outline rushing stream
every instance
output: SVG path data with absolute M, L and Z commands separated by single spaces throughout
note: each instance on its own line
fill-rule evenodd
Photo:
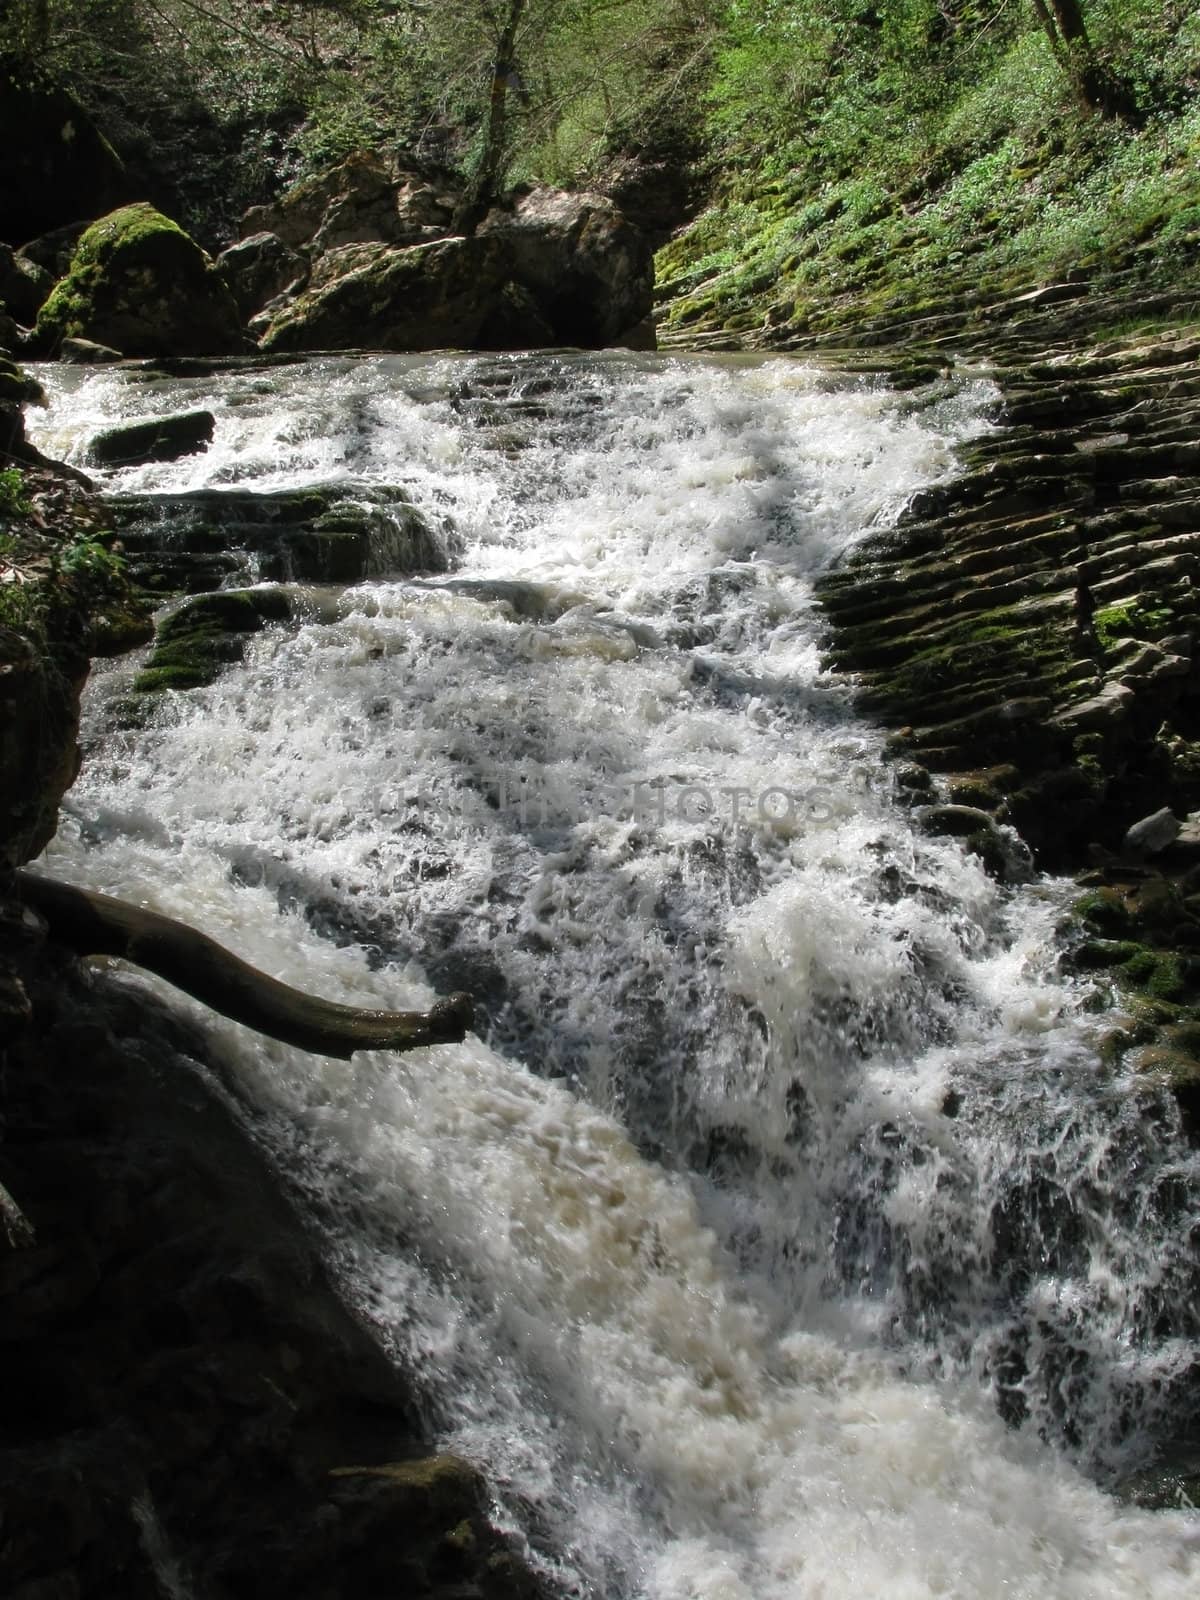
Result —
M 92 750 L 48 870 L 186 918 L 279 977 L 329 997 L 400 1007 L 461 986 L 479 1000 L 481 1036 L 464 1046 L 333 1064 L 210 1022 L 258 1135 L 314 1205 L 342 1284 L 419 1383 L 445 1444 L 485 1464 L 512 1525 L 567 1592 L 610 1600 L 1194 1597 L 1200 1580 L 1200 1527 L 1185 1513 L 1126 1509 L 1103 1490 L 1195 1419 L 1200 1174 L 1170 1117 L 1099 1062 L 1085 997 L 1056 975 L 1054 931 L 1067 888 L 1042 881 L 1002 890 L 957 843 L 923 837 L 896 798 L 878 734 L 857 719 L 844 686 L 822 672 L 813 577 L 953 466 L 954 444 L 986 427 L 983 381 L 905 396 L 790 361 L 565 357 L 340 359 L 167 382 L 49 369 L 40 447 L 79 462 L 89 436 L 120 418 L 208 405 L 218 422 L 208 453 L 110 476 L 121 490 L 403 484 L 446 542 L 454 571 L 311 596 L 312 620 L 268 630 L 213 687 L 167 698 L 148 729 L 108 733 Z M 99 674 L 89 695 L 93 731 L 129 683 L 125 662 Z

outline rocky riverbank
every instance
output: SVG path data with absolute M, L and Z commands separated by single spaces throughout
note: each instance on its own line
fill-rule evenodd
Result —
M 1078 872 L 1082 895 L 1066 935 L 1069 965 L 1093 977 L 1097 1004 L 1120 1000 L 1109 1048 L 1174 1087 L 1193 1129 L 1200 1104 L 1200 772 L 1200 330 L 1195 324 L 1107 339 L 1082 339 L 1076 295 L 1044 291 L 1023 297 L 1020 314 L 996 332 L 997 356 L 980 364 L 1001 391 L 993 430 L 964 450 L 964 471 L 953 482 L 918 496 L 897 528 L 871 540 L 821 585 L 821 602 L 831 623 L 830 662 L 860 684 L 863 708 L 891 728 L 899 782 L 935 829 L 961 834 L 1001 871 L 1005 860 L 994 824 L 1015 827 L 1041 868 Z M 943 328 L 937 344 L 909 344 L 894 365 L 902 382 L 935 376 L 950 349 L 983 342 Z

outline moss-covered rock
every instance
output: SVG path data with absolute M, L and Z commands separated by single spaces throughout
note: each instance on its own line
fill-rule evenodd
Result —
M 400 247 L 375 242 L 343 246 L 322 256 L 306 289 L 279 311 L 262 336 L 261 349 L 271 351 L 369 348 L 408 351 L 445 347 L 474 348 L 487 324 L 507 276 L 505 248 L 498 240 L 451 238 L 420 246 Z
M 166 689 L 187 690 L 208 685 L 216 678 L 223 666 L 242 660 L 247 637 L 261 629 L 266 621 L 286 621 L 292 613 L 288 597 L 280 589 L 262 588 L 242 591 L 218 591 L 189 600 L 158 627 L 155 648 L 145 669 L 135 678 L 134 691 L 139 694 L 155 693 Z
M 35 336 L 42 351 L 54 352 L 66 336 L 83 337 L 111 346 L 130 356 L 233 354 L 244 348 L 237 307 L 228 288 L 210 260 L 179 226 L 148 204 L 138 202 L 111 213 L 90 226 L 78 241 L 68 273 L 56 286 L 38 314 Z
M 105 430 L 95 436 L 89 445 L 88 454 L 91 463 L 104 466 L 124 466 L 160 461 L 170 461 L 205 449 L 213 437 L 215 419 L 211 411 L 200 410 L 154 418 Z

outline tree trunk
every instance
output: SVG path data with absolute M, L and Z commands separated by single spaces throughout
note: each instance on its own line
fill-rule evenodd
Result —
M 507 97 L 515 67 L 515 41 L 527 0 L 509 0 L 505 20 L 496 41 L 491 84 L 483 132 L 483 144 L 478 164 L 465 192 L 456 220 L 458 231 L 472 235 L 497 195 L 498 183 L 505 165 L 508 121 L 507 114 Z
M 348 1059 L 358 1050 L 405 1051 L 432 1044 L 461 1042 L 472 1022 L 472 1003 L 466 994 L 456 994 L 435 1004 L 429 1012 L 385 1012 L 322 1001 L 288 986 L 249 965 L 204 934 L 176 920 L 108 896 L 70 886 L 21 870 L 15 877 L 22 898 L 47 921 L 52 937 L 80 955 L 114 955 L 147 968 L 218 1012 L 261 1033 L 307 1051 Z
M 1120 117 L 1133 122 L 1139 117 L 1136 100 L 1129 82 L 1097 60 L 1087 29 L 1079 0 L 1040 0 L 1033 0 L 1034 8 L 1056 57 L 1069 77 L 1076 95 L 1085 109 L 1111 117 Z

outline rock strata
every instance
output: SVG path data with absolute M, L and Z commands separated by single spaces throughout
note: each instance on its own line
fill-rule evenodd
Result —
M 869 541 L 820 585 L 835 665 L 856 675 L 865 708 L 893 729 L 891 748 L 909 771 L 932 773 L 950 812 L 972 806 L 1019 831 L 1043 868 L 1081 872 L 1082 897 L 1063 929 L 1067 966 L 1094 985 L 1097 1010 L 1117 1005 L 1106 1052 L 1136 1067 L 1147 1084 L 1170 1087 L 1193 1134 L 1200 1134 L 1200 857 L 1192 843 L 1200 795 L 1200 336 L 1187 329 L 1087 344 L 1076 340 L 989 369 L 1001 391 L 994 430 L 965 449 L 962 476 L 916 496 L 898 527 Z M 908 783 L 903 789 L 928 808 L 929 789 Z
M 243 490 L 205 490 L 173 495 L 114 495 L 105 502 L 114 527 L 120 534 L 130 575 L 145 590 L 165 596 L 173 591 L 196 594 L 232 583 L 260 580 L 350 584 L 371 575 L 443 571 L 448 563 L 445 544 L 400 489 L 383 487 L 346 492 L 327 488 L 258 492 Z
M 918 494 L 898 529 L 872 540 L 822 586 L 822 603 L 833 625 L 832 660 L 859 675 L 865 706 L 895 728 L 894 748 L 954 783 L 983 772 L 1000 796 L 999 812 L 1034 846 L 1041 864 L 1061 869 L 1079 864 L 1093 840 L 1116 851 L 1129 827 L 1165 804 L 1185 813 L 1200 802 L 1200 452 L 1193 442 L 1200 417 L 1200 342 L 1184 337 L 1129 338 L 1098 349 L 993 371 L 1004 397 L 997 430 L 965 449 L 966 471 L 953 482 Z

